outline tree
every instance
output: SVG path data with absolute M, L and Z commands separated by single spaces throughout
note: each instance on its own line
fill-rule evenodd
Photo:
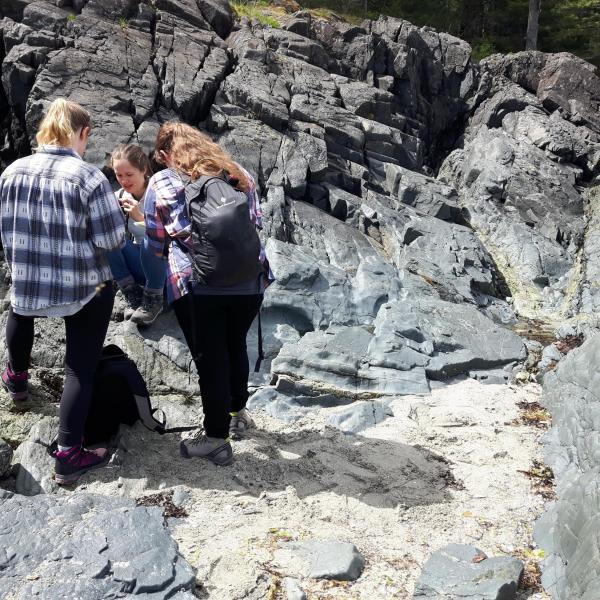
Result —
M 537 50 L 537 41 L 538 35 L 541 0 L 529 0 L 529 10 L 526 40 L 526 50 Z

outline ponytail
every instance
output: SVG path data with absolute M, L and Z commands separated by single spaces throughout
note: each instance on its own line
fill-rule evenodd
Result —
M 37 141 L 39 145 L 52 145 L 64 147 L 69 147 L 71 144 L 72 137 L 79 129 L 91 126 L 91 117 L 88 111 L 78 104 L 62 98 L 58 98 L 52 102 L 40 124 L 36 137 Z

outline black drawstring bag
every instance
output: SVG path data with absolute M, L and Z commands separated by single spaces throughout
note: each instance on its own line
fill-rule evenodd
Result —
M 139 420 L 146 428 L 159 434 L 196 430 L 195 426 L 167 428 L 165 415 L 159 409 L 153 408 L 145 381 L 135 364 L 122 349 L 113 344 L 103 348 L 94 379 L 92 400 L 84 431 L 84 445 L 89 446 L 97 444 L 110 444 L 117 433 L 121 424 L 132 426 Z M 53 453 L 57 448 L 56 439 L 49 447 L 49 452 Z

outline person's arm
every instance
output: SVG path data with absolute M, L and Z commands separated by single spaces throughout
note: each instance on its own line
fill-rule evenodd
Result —
M 168 218 L 164 211 L 164 204 L 157 195 L 152 185 L 152 180 L 145 195 L 144 211 L 145 234 L 148 246 L 158 257 L 166 257 L 168 246 L 168 235 L 165 226 L 165 218 Z
M 125 242 L 125 222 L 120 205 L 107 179 L 103 175 L 98 184 L 92 190 L 88 198 L 89 221 L 92 243 L 97 247 L 108 251 L 122 248 Z

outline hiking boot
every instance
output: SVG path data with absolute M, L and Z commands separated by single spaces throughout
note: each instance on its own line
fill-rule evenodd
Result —
M 231 413 L 230 436 L 234 439 L 238 439 L 244 436 L 247 430 L 255 427 L 255 423 L 247 409 L 245 407 L 236 413 Z
M 28 393 L 28 371 L 14 372 L 9 362 L 8 361 L 1 377 L 3 385 L 10 395 L 13 401 L 23 401 L 27 399 Z
M 120 289 L 124 298 L 126 303 L 126 307 L 124 311 L 124 319 L 128 320 L 141 305 L 142 301 L 143 291 L 140 285 L 133 283 Z
M 55 481 L 60 485 L 68 485 L 76 482 L 82 475 L 88 471 L 102 467 L 109 461 L 109 454 L 106 448 L 101 448 L 94 450 L 88 450 L 80 446 L 75 446 L 66 451 L 57 450 L 54 454 L 55 459 Z
M 151 292 L 144 290 L 141 305 L 133 314 L 131 317 L 131 321 L 140 325 L 149 325 L 154 322 L 157 317 L 163 312 L 163 296 L 162 289 L 159 293 Z
M 207 459 L 217 465 L 230 465 L 233 461 L 233 453 L 229 439 L 216 438 L 207 436 L 201 432 L 193 437 L 180 442 L 180 453 L 183 458 L 199 457 Z

